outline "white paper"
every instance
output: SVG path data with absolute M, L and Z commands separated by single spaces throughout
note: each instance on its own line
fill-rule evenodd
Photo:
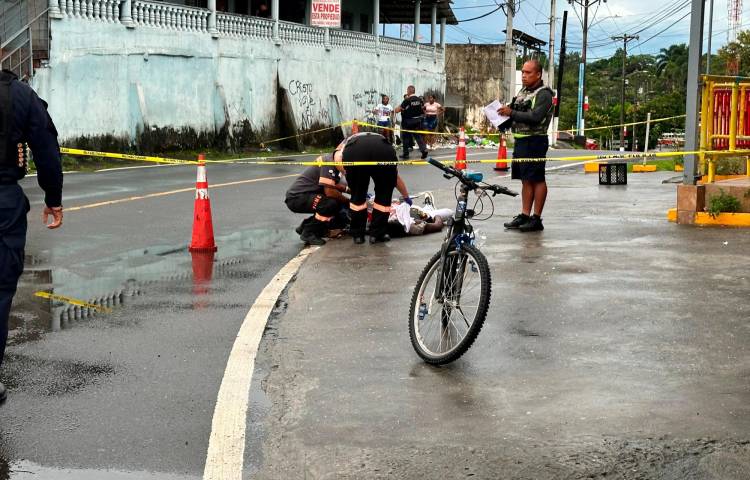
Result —
M 489 122 L 496 128 L 505 122 L 510 119 L 510 117 L 501 115 L 496 111 L 505 105 L 498 100 L 494 100 L 493 102 L 485 107 L 484 110 L 485 115 Z

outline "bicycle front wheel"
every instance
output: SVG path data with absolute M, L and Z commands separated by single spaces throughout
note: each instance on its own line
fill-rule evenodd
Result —
M 482 253 L 474 246 L 464 246 L 459 250 L 453 249 L 448 252 L 443 263 L 439 252 L 431 258 L 420 276 L 412 296 L 409 318 L 409 329 L 412 345 L 419 356 L 429 364 L 445 364 L 456 360 L 470 348 L 482 327 L 486 317 L 490 301 L 491 291 L 491 280 L 488 262 Z

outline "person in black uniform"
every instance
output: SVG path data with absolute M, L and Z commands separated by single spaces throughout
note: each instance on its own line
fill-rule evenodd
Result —
M 27 213 L 30 208 L 28 200 L 18 182 L 26 173 L 27 165 L 26 144 L 31 148 L 37 170 L 38 183 L 45 193 L 45 206 L 43 210 L 43 221 L 50 230 L 62 226 L 63 212 L 61 200 L 63 179 L 60 153 L 56 129 L 46 109 L 46 105 L 28 85 L 19 81 L 13 73 L 3 70 L 0 74 L 0 366 L 3 358 L 8 334 L 8 322 L 12 300 L 16 291 L 18 280 L 23 270 L 27 225 Z M 0 383 L 0 402 L 4 401 L 7 395 L 5 387 Z M 47 225 L 50 214 L 54 219 Z
M 314 214 L 304 220 L 296 230 L 303 242 L 308 245 L 323 245 L 327 242 L 322 238 L 331 228 L 344 228 L 348 222 L 346 211 L 349 205 L 349 199 L 344 196 L 349 190 L 343 178 L 344 168 L 337 166 L 311 166 L 304 170 L 287 191 L 285 202 L 287 206 L 292 212 Z M 328 163 L 333 161 L 340 162 L 342 145 L 332 154 L 325 155 L 322 160 Z
M 422 134 L 414 133 L 404 130 L 421 130 L 423 127 L 424 102 L 421 98 L 415 95 L 415 87 L 411 84 L 407 89 L 407 97 L 395 111 L 397 113 L 401 113 L 402 119 L 402 136 L 403 154 L 401 158 L 405 159 L 409 158 L 409 146 L 413 144 L 412 138 L 416 141 L 422 154 L 420 158 L 425 159 L 428 153 Z
M 366 231 L 368 209 L 367 204 L 367 195 L 370 179 L 374 182 L 374 199 L 372 217 L 370 225 L 370 243 L 387 242 L 390 238 L 387 233 L 387 227 L 393 191 L 399 182 L 399 189 L 404 197 L 408 199 L 408 193 L 399 178 L 396 164 L 397 160 L 395 150 L 382 135 L 368 132 L 364 132 L 349 137 L 343 150 L 343 160 L 346 165 L 346 173 L 351 193 L 350 207 L 351 213 L 351 221 L 350 232 L 355 244 L 363 244 Z M 349 162 L 391 162 L 395 164 L 384 166 L 373 165 L 351 166 Z

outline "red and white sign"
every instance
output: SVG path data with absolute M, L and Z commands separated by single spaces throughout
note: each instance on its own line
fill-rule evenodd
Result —
M 340 28 L 341 22 L 341 0 L 313 0 L 310 14 L 311 26 Z

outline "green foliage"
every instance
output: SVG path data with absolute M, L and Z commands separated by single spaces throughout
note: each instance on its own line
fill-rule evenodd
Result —
M 625 123 L 645 121 L 648 113 L 655 119 L 683 115 L 685 111 L 688 51 L 686 44 L 679 44 L 662 49 L 658 55 L 627 55 L 624 75 L 627 81 L 624 92 L 624 110 L 623 115 Z M 623 60 L 623 52 L 620 48 L 612 57 L 589 62 L 586 67 L 586 94 L 589 98 L 589 111 L 585 114 L 586 126 L 595 127 L 620 124 Z M 562 98 L 560 110 L 560 130 L 568 129 L 576 123 L 579 62 L 581 58 L 579 51 L 566 54 L 562 90 Z M 663 133 L 684 130 L 684 117 L 652 124 L 649 141 L 649 148 L 654 148 L 658 139 Z M 619 141 L 619 128 L 588 131 L 587 136 L 601 140 L 600 144 L 607 139 Z M 645 138 L 645 124 L 627 128 L 630 135 L 635 134 L 641 149 Z M 747 43 L 750 50 L 750 36 Z
M 740 200 L 733 196 L 728 194 L 721 188 L 719 195 L 714 195 L 710 197 L 708 204 L 707 211 L 712 218 L 716 218 L 717 215 L 721 213 L 735 213 L 740 211 L 742 207 Z
M 718 157 L 716 164 L 716 175 L 738 175 L 744 173 L 745 163 L 745 158 L 735 157 Z
M 737 74 L 741 76 L 750 76 L 750 30 L 739 32 L 737 40 L 719 49 L 718 54 L 718 62 L 712 63 L 712 73 L 730 75 L 734 74 L 729 67 L 733 62 L 737 61 L 739 68 Z

